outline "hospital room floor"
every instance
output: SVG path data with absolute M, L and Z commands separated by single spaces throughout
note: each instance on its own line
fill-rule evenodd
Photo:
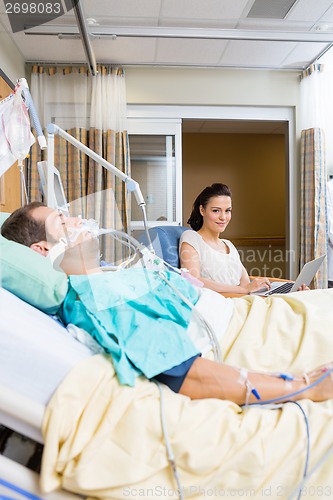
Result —
M 43 449 L 42 445 L 0 424 L 0 454 L 36 472 L 40 472 L 41 457 Z

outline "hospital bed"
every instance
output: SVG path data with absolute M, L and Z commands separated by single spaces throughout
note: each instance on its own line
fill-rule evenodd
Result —
M 59 493 L 41 494 L 38 475 L 0 455 L 0 495 L 17 500 L 42 498 L 54 500 L 79 497 L 64 490 L 99 498 L 115 499 L 139 497 L 154 498 L 165 496 L 180 498 L 179 491 L 185 491 L 183 498 L 200 499 L 206 496 L 240 496 L 286 498 L 301 483 L 305 468 L 315 471 L 305 486 L 312 496 L 331 496 L 333 492 L 333 400 L 318 405 L 306 400 L 299 405 L 289 403 L 273 410 L 260 407 L 241 408 L 230 401 L 213 399 L 193 401 L 141 377 L 136 380 L 135 387 L 120 386 L 109 356 L 93 355 L 96 351 L 79 342 L 56 320 L 27 303 L 31 298 L 36 274 L 48 260 L 25 247 L 14 249 L 15 242 L 2 241 L 4 251 L 0 256 L 7 263 L 2 269 L 4 279 L 9 263 L 17 274 L 6 281 L 17 293 L 0 288 L 0 423 L 41 443 L 45 440 L 41 481 L 46 492 L 63 487 Z M 241 367 L 244 355 L 251 364 L 251 349 L 242 349 L 251 334 L 254 345 L 264 346 L 257 314 L 247 315 L 247 301 L 239 298 L 238 312 L 249 320 L 237 337 L 240 347 L 230 362 Z M 297 341 L 297 326 L 290 323 L 299 319 L 289 317 L 285 337 L 275 327 L 276 321 L 272 323 L 266 343 L 280 341 L 287 344 L 291 340 L 288 332 L 293 331 L 293 341 Z M 314 352 L 311 336 L 305 335 L 310 340 L 302 345 L 303 358 L 310 359 Z M 316 332 L 318 344 L 324 346 L 328 337 L 323 330 Z M 30 273 L 30 294 L 19 283 L 27 279 L 23 272 Z M 282 303 L 276 311 L 277 317 L 286 316 L 286 307 Z M 44 284 L 53 291 L 51 269 Z M 331 319 L 329 305 L 326 316 L 315 320 L 327 323 Z M 301 294 L 304 310 L 314 306 L 306 303 L 306 294 Z M 319 295 L 317 300 L 332 305 L 326 295 Z M 264 308 L 264 300 L 257 298 L 257 309 Z M 304 324 L 304 328 L 315 329 L 315 324 Z M 175 468 L 180 479 L 180 487 L 176 483 Z M 275 358 L 279 351 L 270 349 L 271 355 Z M 67 291 L 67 277 L 63 276 Z M 307 438 L 307 429 L 312 431 Z
M 108 496 L 92 496 L 96 498 L 120 499 L 124 497 L 133 498 L 147 493 L 146 498 L 158 498 L 164 490 L 172 498 L 179 498 L 168 460 L 168 452 L 161 428 L 160 396 L 155 384 L 138 379 L 135 388 L 120 386 L 110 371 L 111 362 L 94 355 L 93 351 L 73 338 L 66 329 L 53 318 L 36 309 L 5 289 L 0 288 L 0 423 L 42 443 L 41 429 L 45 408 L 57 390 L 57 396 L 59 429 L 51 429 L 51 437 L 56 439 L 56 447 L 67 440 L 61 434 L 62 428 L 66 427 L 77 404 L 82 405 L 79 396 L 87 390 L 85 409 L 91 415 L 87 422 L 80 416 L 67 442 L 83 432 L 82 456 L 87 451 L 88 455 L 81 471 L 80 482 L 89 472 L 94 481 L 100 472 L 107 477 L 114 474 L 112 481 L 119 482 Z M 191 401 L 165 388 L 163 394 L 169 442 L 174 449 L 185 493 L 182 498 L 201 499 L 207 496 L 240 496 L 285 498 L 301 480 L 306 456 L 306 431 L 302 414 L 296 405 L 285 405 L 283 410 L 272 411 L 255 408 L 243 412 L 234 403 L 212 399 L 203 401 Z M 333 493 L 331 482 L 333 478 L 332 461 L 333 410 L 332 401 L 321 407 L 305 401 L 303 408 L 307 414 L 314 446 L 310 453 L 314 464 L 327 455 L 327 461 L 304 487 L 304 491 L 329 496 Z M 39 485 L 39 475 L 0 455 L 0 495 L 14 500 L 78 500 L 79 496 L 63 490 L 54 493 L 42 494 Z M 94 432 L 90 430 L 92 414 L 96 419 Z M 85 364 L 87 369 L 72 373 Z M 69 379 L 69 386 L 63 384 Z M 53 404 L 52 412 L 57 410 Z
M 88 348 L 71 337 L 63 326 L 51 317 L 39 311 L 3 288 L 0 288 L 0 382 L 0 424 L 18 432 L 39 443 L 43 443 L 43 438 L 41 432 L 42 420 L 46 404 L 63 378 L 76 363 L 92 354 Z M 77 496 L 63 491 L 42 496 L 38 484 L 38 475 L 12 460 L 0 455 L 0 496 L 6 493 L 6 498 L 31 498 L 27 493 L 36 495 L 40 498 L 54 500 L 79 498 Z

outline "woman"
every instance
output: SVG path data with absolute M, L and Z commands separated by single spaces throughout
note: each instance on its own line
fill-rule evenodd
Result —
M 194 231 L 185 231 L 182 235 L 180 241 L 180 256 L 181 266 L 189 270 L 191 274 L 203 282 L 204 286 L 218 292 L 247 294 L 264 288 L 269 290 L 270 284 L 267 277 L 258 277 L 251 281 L 247 272 L 240 259 L 237 249 L 229 240 L 221 239 L 220 234 L 224 232 L 230 221 L 232 212 L 231 192 L 227 185 L 220 183 L 214 183 L 203 190 L 195 200 L 188 223 Z M 302 285 L 301 290 L 308 289 Z

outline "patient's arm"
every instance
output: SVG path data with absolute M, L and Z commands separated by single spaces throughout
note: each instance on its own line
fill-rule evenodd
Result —
M 243 371 L 225 364 L 221 364 L 202 358 L 197 358 L 192 365 L 179 392 L 193 399 L 216 398 L 230 400 L 240 405 L 247 403 L 263 402 L 271 399 L 280 398 L 278 402 L 303 399 L 310 399 L 314 401 L 322 401 L 333 398 L 333 383 L 330 372 L 320 384 L 310 387 L 312 383 L 333 368 L 333 364 L 323 366 L 309 373 L 295 376 L 294 380 L 286 380 L 276 375 L 254 372 Z M 299 394 L 294 396 L 287 396 L 298 391 L 303 391 Z

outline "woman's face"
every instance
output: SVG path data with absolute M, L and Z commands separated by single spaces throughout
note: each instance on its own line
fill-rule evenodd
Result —
M 203 228 L 208 229 L 211 231 L 219 233 L 223 232 L 226 228 L 231 218 L 232 207 L 231 204 L 231 198 L 228 196 L 217 196 L 210 198 L 206 206 L 204 207 L 200 204 L 200 212 L 203 217 Z

